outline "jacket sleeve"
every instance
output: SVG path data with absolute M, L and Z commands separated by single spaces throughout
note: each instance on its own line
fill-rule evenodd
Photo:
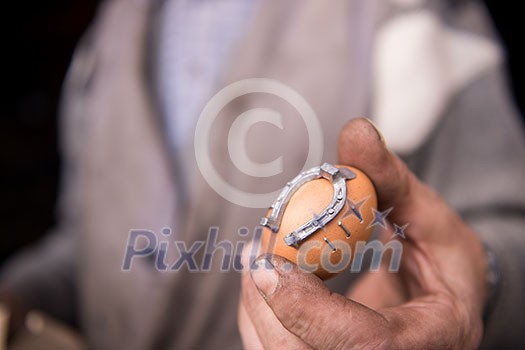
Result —
M 495 256 L 495 266 L 499 276 L 496 292 L 493 296 L 491 312 L 487 315 L 482 347 L 523 347 L 525 343 L 523 336 L 525 329 L 522 312 L 525 307 L 525 230 L 525 140 L 522 121 L 509 95 L 501 66 L 486 72 L 454 97 L 443 118 L 431 137 L 417 154 L 409 157 L 409 162 L 420 178 L 435 188 L 460 214 L 477 233 L 483 242 Z

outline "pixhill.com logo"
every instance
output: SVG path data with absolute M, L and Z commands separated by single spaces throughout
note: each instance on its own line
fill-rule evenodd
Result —
M 221 272 L 235 271 L 240 272 L 244 269 L 242 261 L 248 261 L 251 265 L 261 253 L 260 244 L 263 231 L 262 227 L 256 227 L 252 236 L 248 228 L 243 227 L 238 230 L 240 240 L 219 240 L 219 227 L 209 227 L 206 240 L 193 241 L 190 245 L 184 241 L 169 240 L 173 230 L 164 227 L 160 236 L 149 230 L 130 230 L 122 264 L 122 271 L 132 271 L 134 264 L 153 264 L 154 268 L 162 272 L 176 272 L 185 269 L 190 272 L 201 273 L 210 272 L 215 263 Z M 385 243 L 378 240 L 372 240 L 368 242 L 360 241 L 356 243 L 354 251 L 346 244 L 339 244 L 335 241 L 336 249 L 341 249 L 341 260 L 334 263 L 330 258 L 323 259 L 319 262 L 325 271 L 336 273 L 340 272 L 342 264 L 347 265 L 353 256 L 350 271 L 355 273 L 362 272 L 366 254 L 370 256 L 370 264 L 368 268 L 371 271 L 378 271 L 385 257 L 390 256 L 388 271 L 395 272 L 399 270 L 403 247 L 399 240 L 393 239 Z M 317 269 L 317 265 L 306 262 L 306 257 L 314 250 L 320 250 L 322 254 L 329 256 L 333 250 L 306 242 L 299 247 L 298 256 L 298 266 L 305 271 L 313 271 Z M 248 259 L 242 259 L 242 253 L 249 255 Z M 251 246 L 250 251 L 244 251 L 247 246 Z

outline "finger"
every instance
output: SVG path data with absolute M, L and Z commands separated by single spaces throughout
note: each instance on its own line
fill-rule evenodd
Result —
M 346 294 L 346 297 L 371 308 L 375 310 L 382 308 L 398 306 L 407 301 L 409 297 L 406 288 L 403 283 L 398 274 L 388 272 L 388 268 L 383 264 L 378 272 L 368 272 L 362 276 L 351 288 Z
M 390 331 L 393 336 L 389 344 L 389 348 L 426 349 L 475 349 L 479 347 L 482 331 L 481 322 L 469 320 L 460 309 L 463 309 L 462 305 L 452 298 L 441 295 L 427 295 L 415 299 L 398 307 L 382 309 L 380 311 L 387 320 L 390 326 Z
M 379 347 L 381 343 L 389 338 L 386 320 L 378 313 L 362 305 L 347 299 L 340 295 L 330 292 L 319 278 L 312 274 L 302 272 L 294 265 L 289 263 L 286 259 L 274 255 L 260 258 L 256 262 L 257 269 L 253 269 L 251 273 L 252 279 L 276 317 L 286 329 L 314 348 L 319 349 L 342 349 L 366 346 L 371 347 Z
M 341 163 L 354 166 L 362 170 L 370 177 L 376 188 L 380 210 L 394 208 L 388 218 L 400 225 L 410 224 L 409 230 L 411 234 L 410 239 L 423 239 L 421 232 L 428 232 L 426 222 L 419 219 L 422 212 L 430 212 L 431 216 L 436 216 L 432 211 L 446 209 L 437 195 L 426 186 L 422 184 L 400 159 L 388 149 L 382 136 L 373 124 L 367 119 L 360 118 L 352 120 L 343 127 L 338 142 L 338 154 Z M 414 225 L 419 228 L 414 230 Z
M 257 289 L 250 276 L 250 267 L 249 263 L 253 249 L 253 241 L 243 249 L 242 259 L 244 268 L 241 283 L 241 300 L 238 314 L 239 328 L 245 348 L 250 350 L 259 348 L 270 349 L 282 348 L 291 349 L 309 349 L 310 347 L 283 327 L 263 298 Z
M 383 253 L 378 271 L 371 270 L 363 274 L 351 287 L 345 295 L 348 298 L 365 305 L 375 310 L 381 308 L 397 306 L 409 300 L 409 295 L 405 281 L 405 275 L 401 271 L 395 271 L 391 270 L 391 266 L 392 251 L 388 250 Z M 389 223 L 386 229 L 380 231 L 377 238 L 381 243 L 386 244 L 393 239 L 393 231 L 392 227 Z M 408 241 L 403 246 L 403 254 L 410 255 L 411 244 Z
M 459 244 L 455 246 L 466 246 L 470 244 L 477 254 L 483 254 L 481 245 L 455 212 L 429 187 L 421 183 L 402 161 L 388 149 L 380 133 L 368 119 L 354 119 L 346 124 L 343 128 L 338 141 L 338 155 L 341 163 L 354 166 L 364 171 L 372 179 L 378 194 L 379 210 L 394 208 L 388 217 L 394 223 L 400 226 L 408 224 L 405 234 L 409 240 L 413 240 L 424 247 L 429 244 L 448 245 L 460 241 L 465 244 Z
M 388 208 L 409 202 L 416 190 L 420 190 L 418 181 L 401 160 L 389 151 L 382 136 L 373 124 L 368 119 L 360 118 L 351 120 L 343 127 L 338 140 L 338 156 L 341 163 L 354 166 L 364 171 L 372 180 L 378 192 L 379 202 L 383 208 Z
M 238 313 L 238 325 L 244 349 L 252 349 L 254 350 L 265 349 L 260 341 L 256 330 L 247 313 L 242 300 L 239 304 Z
M 295 335 L 289 332 L 281 323 L 258 291 L 252 279 L 247 275 L 243 276 L 242 287 L 241 302 L 251 322 L 254 329 L 256 330 L 257 336 L 264 349 L 278 349 L 282 348 L 291 349 L 309 349 L 309 347 Z
M 410 240 L 415 240 L 422 243 L 448 242 L 449 238 L 442 235 L 431 235 L 435 227 L 447 227 L 451 220 L 458 220 L 455 215 L 433 190 L 421 183 L 417 178 L 399 158 L 388 149 L 382 136 L 373 124 L 368 119 L 360 118 L 351 120 L 343 128 L 338 139 L 338 155 L 341 163 L 354 166 L 362 170 L 370 177 L 376 188 L 378 196 L 379 210 L 384 211 L 393 208 L 387 218 L 399 226 L 409 225 L 404 235 Z M 447 235 L 453 235 L 448 231 Z
M 241 298 L 239 302 L 238 313 L 238 326 L 242 341 L 245 349 L 264 349 L 264 348 L 259 338 L 256 330 L 245 308 L 242 297 L 243 293 L 241 288 Z M 241 263 L 243 267 L 242 274 L 243 278 L 250 272 L 250 264 L 254 259 L 253 255 L 254 251 L 258 254 L 258 249 L 254 249 L 254 242 L 250 241 L 243 249 L 241 257 Z

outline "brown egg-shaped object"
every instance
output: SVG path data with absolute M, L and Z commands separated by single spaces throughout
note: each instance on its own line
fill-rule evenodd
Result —
M 353 167 L 326 164 L 310 170 L 328 168 L 339 176 L 338 180 L 339 190 L 335 185 L 334 180 L 329 176 L 315 178 L 307 181 L 296 181 L 289 183 L 289 195 L 285 204 L 281 206 L 280 220 L 274 220 L 272 226 L 268 219 L 272 217 L 272 212 L 280 202 L 285 202 L 280 196 L 261 223 L 263 227 L 262 244 L 263 252 L 276 254 L 285 258 L 296 264 L 302 269 L 314 273 L 322 279 L 327 279 L 349 268 L 354 258 L 354 254 L 357 242 L 362 241 L 366 243 L 374 229 L 370 225 L 374 216 L 373 209 L 377 209 L 377 198 L 373 183 L 362 171 Z M 292 232 L 298 232 L 301 227 L 310 228 L 308 236 L 296 242 L 289 237 Z M 341 196 L 341 173 L 350 174 L 344 181 L 346 185 L 346 197 Z

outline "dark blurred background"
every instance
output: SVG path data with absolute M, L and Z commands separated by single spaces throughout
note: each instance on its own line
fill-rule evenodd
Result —
M 2 223 L 0 235 L 0 263 L 11 253 L 18 248 L 34 241 L 45 233 L 55 223 L 54 208 L 59 177 L 60 158 L 57 147 L 57 110 L 61 86 L 76 43 L 94 16 L 98 0 L 40 0 L 10 1 L 9 6 L 5 6 L 1 16 L 1 40 L 2 52 L 1 63 L 3 90 L 0 102 L 0 161 L 1 167 L 0 184 Z
M 91 21 L 95 13 L 98 0 L 61 0 L 41 1 L 31 0 L 22 2 L 10 2 L 9 10 L 4 8 L 1 21 L 2 73 L 4 91 L 1 95 L 0 108 L 0 159 L 1 169 L 0 182 L 2 225 L 0 236 L 0 264 L 15 250 L 34 241 L 43 235 L 56 222 L 54 209 L 59 179 L 60 157 L 57 146 L 57 110 L 62 82 L 69 64 L 76 43 Z M 524 69 L 520 63 L 525 61 L 519 38 L 523 27 L 515 3 L 493 0 L 485 0 L 506 47 L 509 69 L 509 82 L 515 93 L 516 101 L 523 108 L 525 100 L 525 80 Z

